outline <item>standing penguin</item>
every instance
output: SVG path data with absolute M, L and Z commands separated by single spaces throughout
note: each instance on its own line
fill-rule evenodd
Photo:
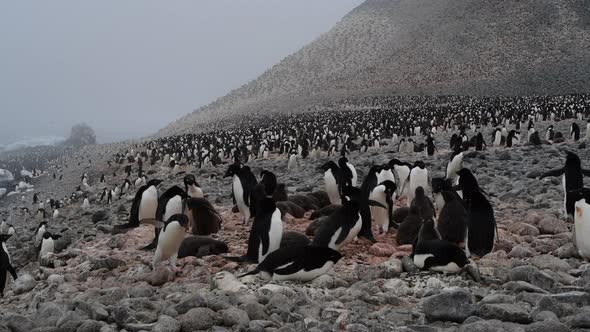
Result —
M 228 169 L 224 176 L 225 177 L 233 176 L 232 185 L 232 194 L 240 212 L 243 217 L 243 224 L 245 225 L 250 219 L 252 215 L 250 207 L 253 205 L 253 200 L 251 194 L 255 184 L 252 184 L 250 179 L 245 174 L 245 173 L 239 164 L 233 163 Z
M 43 257 L 48 254 L 54 254 L 55 252 L 55 240 L 56 240 L 62 237 L 59 235 L 53 235 L 47 231 L 43 234 L 39 249 L 39 258 Z
M 253 198 L 257 200 L 257 213 L 252 224 L 249 236 L 247 252 L 245 256 L 233 257 L 226 256 L 225 258 L 232 261 L 242 262 L 259 263 L 263 261 L 265 257 L 279 248 L 281 241 L 283 231 L 283 227 L 280 210 L 277 208 L 273 199 L 266 196 L 263 186 L 260 184 L 256 186 Z
M 164 223 L 159 222 L 159 226 L 163 227 L 159 233 L 156 250 L 153 259 L 152 266 L 155 270 L 158 264 L 163 261 L 168 261 L 169 264 L 173 272 L 177 272 L 176 264 L 176 260 L 178 256 L 178 251 L 188 229 L 189 220 L 187 216 L 183 214 L 174 214 Z
M 430 135 L 429 135 L 426 140 L 426 143 L 427 147 L 426 148 L 428 157 L 429 156 L 433 156 L 434 154 L 437 149 L 434 143 L 434 138 Z
M 39 223 L 35 232 L 35 243 L 40 243 L 43 237 L 43 234 L 46 232 L 47 228 L 47 223 L 48 222 L 44 221 L 40 223 Z
M 547 130 L 545 136 L 545 140 L 548 141 L 553 141 L 554 137 L 554 126 L 552 125 L 550 125 Z
M 328 247 L 335 250 L 339 250 L 343 246 L 353 240 L 360 232 L 362 224 L 362 219 L 359 210 L 359 202 L 355 200 L 350 200 L 345 202 L 343 206 L 332 213 L 320 227 L 312 243 L 318 246 Z
M 408 183 L 410 174 L 412 167 L 412 165 L 406 162 L 403 162 L 399 160 L 394 158 L 388 162 L 389 167 L 395 172 L 396 179 L 397 177 L 396 183 L 398 187 L 398 196 L 407 196 L 409 188 Z
M 483 190 L 479 187 L 476 179 L 469 169 L 463 168 L 459 173 L 459 185 L 463 191 L 463 195 L 467 208 L 467 233 L 465 241 L 465 247 L 467 256 L 475 255 L 480 257 L 484 256 L 492 251 L 496 240 L 497 231 L 497 227 L 492 206 L 484 194 Z
M 10 255 L 7 248 L 5 242 L 13 235 L 9 234 L 0 234 L 0 242 L 1 246 L 0 247 L 0 298 L 2 298 L 5 287 L 7 278 L 9 272 L 12 277 L 15 281 L 18 277 L 15 269 L 12 264 Z
M 396 192 L 397 188 L 394 182 L 387 180 L 382 182 L 372 190 L 369 199 L 380 203 L 386 207 L 386 209 L 379 207 L 370 207 L 371 214 L 378 228 L 380 234 L 387 233 L 390 224 L 395 224 L 392 218 L 393 214 L 393 209 L 397 194 Z
M 138 227 L 141 220 L 148 219 L 156 219 L 156 214 L 158 206 L 158 192 L 157 187 L 163 180 L 152 179 L 145 185 L 139 188 L 132 203 L 129 221 L 127 224 L 119 225 L 114 226 L 114 229 L 118 231 Z
M 574 122 L 573 122 L 571 126 L 571 130 L 570 131 L 571 137 L 574 141 L 578 141 L 580 138 L 580 129 L 578 125 Z
M 194 175 L 190 174 L 188 174 L 184 176 L 183 182 L 185 186 L 185 190 L 188 195 L 188 196 L 193 197 L 198 197 L 196 198 L 204 197 L 203 192 L 196 180 Z
M 586 136 L 585 136 L 587 141 L 589 141 L 590 139 L 590 121 L 589 121 L 586 126 Z
M 496 147 L 500 146 L 501 144 L 502 134 L 500 129 L 498 128 L 496 128 L 492 137 L 493 141 L 493 146 Z
M 181 214 L 183 213 L 183 202 L 188 196 L 184 190 L 177 186 L 173 186 L 167 190 L 160 196 L 158 200 L 158 204 L 155 217 L 156 220 L 164 222 L 168 220 L 172 215 Z M 158 227 L 155 227 L 154 238 L 150 244 L 143 248 L 143 250 L 150 250 L 156 248 L 160 230 Z
M 575 236 L 575 244 L 581 257 L 585 258 L 586 260 L 590 260 L 590 204 L 587 203 L 586 198 L 583 198 L 575 202 L 575 214 L 574 218 Z
M 299 161 L 297 151 L 293 150 L 290 153 L 287 170 L 293 170 L 297 168 L 299 165 Z
M 481 151 L 485 149 L 487 145 L 486 144 L 482 133 L 480 132 L 479 132 L 476 137 L 475 146 L 475 150 L 477 151 Z
M 264 186 L 266 195 L 269 196 L 273 195 L 273 194 L 276 190 L 278 185 L 276 176 L 270 171 L 266 170 L 262 170 L 260 174 L 261 178 L 260 184 L 261 182 Z
M 562 176 L 562 183 L 564 190 L 564 210 L 566 215 L 573 218 L 575 201 L 572 199 L 572 195 L 575 191 L 583 188 L 583 176 L 590 176 L 590 171 L 582 168 L 580 159 L 578 155 L 570 151 L 566 151 L 566 159 L 565 166 L 545 173 L 538 178 L 542 179 L 549 176 Z
M 341 194 L 342 192 L 342 180 L 341 171 L 339 167 L 333 161 L 329 161 L 319 167 L 320 170 L 323 170 L 324 174 L 324 178 L 326 191 L 330 199 L 330 204 L 342 204 Z
M 413 199 L 409 207 L 416 207 L 420 213 L 421 217 L 424 219 L 435 218 L 436 214 L 434 206 L 432 202 L 425 194 L 423 187 L 420 186 L 415 189 L 415 194 Z
M 278 281 L 289 280 L 306 282 L 314 279 L 326 273 L 342 258 L 342 254 L 337 251 L 327 247 L 307 245 L 301 246 L 283 247 L 271 253 L 253 270 L 239 277 L 261 273 L 264 279 L 270 279 Z

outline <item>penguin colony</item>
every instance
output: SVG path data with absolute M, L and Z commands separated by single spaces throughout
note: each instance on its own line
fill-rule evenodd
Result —
M 38 246 L 39 258 L 55 253 L 61 230 L 52 228 L 51 221 L 61 218 L 60 209 L 76 205 L 82 214 L 94 205 L 110 205 L 128 198 L 132 200 L 128 222 L 116 225 L 112 233 L 125 233 L 144 224 L 154 228 L 154 238 L 146 239 L 144 250 L 154 251 L 152 265 L 154 269 L 165 263 L 175 272 L 177 259 L 190 256 L 222 255 L 226 260 L 257 265 L 252 269 L 239 265 L 236 276 L 259 275 L 265 279 L 309 281 L 327 272 L 344 257 L 347 244 L 360 241 L 377 242 L 384 237 L 395 237 L 396 243 L 412 245 L 410 258 L 418 269 L 455 273 L 466 270 L 471 277 L 478 280 L 475 262 L 493 250 L 498 235 L 494 211 L 487 192 L 478 184 L 477 171 L 462 167 L 464 155 L 471 150 L 501 149 L 523 144 L 541 145 L 540 135 L 534 128 L 535 121 L 554 121 L 558 119 L 587 117 L 588 107 L 568 100 L 568 96 L 540 107 L 526 108 L 527 101 L 508 102 L 496 101 L 498 108 L 491 109 L 474 101 L 469 110 L 453 108 L 458 102 L 452 98 L 433 110 L 397 110 L 394 118 L 390 109 L 328 113 L 305 113 L 293 118 L 278 117 L 261 125 L 248 122 L 243 126 L 214 132 L 167 137 L 136 145 L 130 150 L 112 155 L 107 164 L 112 174 L 82 173 L 80 185 L 68 196 L 61 198 L 32 196 L 32 204 L 23 200 L 20 208 L 13 206 L 9 219 L 19 216 L 26 222 L 35 222 L 37 226 L 32 238 Z M 553 176 L 562 177 L 564 192 L 564 216 L 573 219 L 577 230 L 575 242 L 581 257 L 590 258 L 590 243 L 587 236 L 590 217 L 590 190 L 583 187 L 583 176 L 589 174 L 576 154 L 568 150 L 563 168 L 552 170 L 540 176 L 539 180 Z M 218 240 L 216 234 L 224 232 L 223 219 L 198 183 L 198 176 L 185 173 L 188 166 L 203 169 L 225 169 L 223 182 L 248 236 L 246 253 L 230 253 L 228 244 Z M 323 183 L 308 194 L 290 195 L 281 178 L 301 167 L 300 159 L 317 160 L 317 172 Z M 52 172 L 53 181 L 61 181 L 60 169 L 68 166 L 55 161 L 49 172 L 21 170 L 22 180 L 11 193 L 22 194 L 34 192 L 31 180 Z M 11 224 L 3 221 L 0 230 L 2 275 L 19 278 L 6 246 L 15 230 Z M 286 173 L 268 169 L 251 169 L 248 162 L 253 159 L 284 158 Z M 287 231 L 285 226 L 286 215 L 313 220 L 305 234 Z M 351 160 L 359 160 L 368 152 L 389 157 L 386 163 L 361 168 L 359 172 Z M 162 179 L 151 178 L 149 170 L 158 167 L 183 180 L 161 189 Z M 429 169 L 419 154 L 448 158 L 446 169 Z M 566 139 L 550 126 L 543 137 L 550 142 Z M 567 139 L 581 140 L 580 127 L 574 123 Z M 433 133 L 446 132 L 450 135 L 449 143 L 435 142 Z M 399 160 L 396 152 L 418 152 L 414 160 Z M 489 148 L 481 129 L 494 127 Z M 415 142 L 409 135 L 424 136 L 424 143 Z M 118 172 L 126 177 L 116 184 Z M 395 221 L 395 214 L 405 216 Z M 520 134 L 527 130 L 527 138 Z

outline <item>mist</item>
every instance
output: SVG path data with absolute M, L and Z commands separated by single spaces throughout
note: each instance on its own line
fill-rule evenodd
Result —
M 67 136 L 72 125 L 85 122 L 94 128 L 99 143 L 142 137 L 151 134 L 178 118 L 213 101 L 254 78 L 276 63 L 328 30 L 363 0 L 310 0 L 284 1 L 258 0 L 214 0 L 162 2 L 141 0 L 123 1 L 108 0 L 90 2 L 60 1 L 7 1 L 0 4 L 0 144 L 6 144 L 26 138 L 45 136 Z

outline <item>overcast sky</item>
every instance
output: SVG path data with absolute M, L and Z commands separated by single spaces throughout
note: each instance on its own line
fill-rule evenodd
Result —
M 152 133 L 174 120 L 206 104 L 253 79 L 274 64 L 327 31 L 363 0 L 200 0 L 166 1 L 157 0 L 39 1 L 18 0 L 0 2 L 0 144 L 23 138 L 48 135 L 67 136 L 71 125 L 87 121 L 95 130 L 100 142 L 138 137 Z

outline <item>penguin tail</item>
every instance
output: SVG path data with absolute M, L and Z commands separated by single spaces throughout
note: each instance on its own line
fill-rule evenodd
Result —
M 253 270 L 239 276 L 237 277 L 240 278 L 251 275 L 255 275 L 259 273 L 260 271 L 260 269 L 258 267 Z

